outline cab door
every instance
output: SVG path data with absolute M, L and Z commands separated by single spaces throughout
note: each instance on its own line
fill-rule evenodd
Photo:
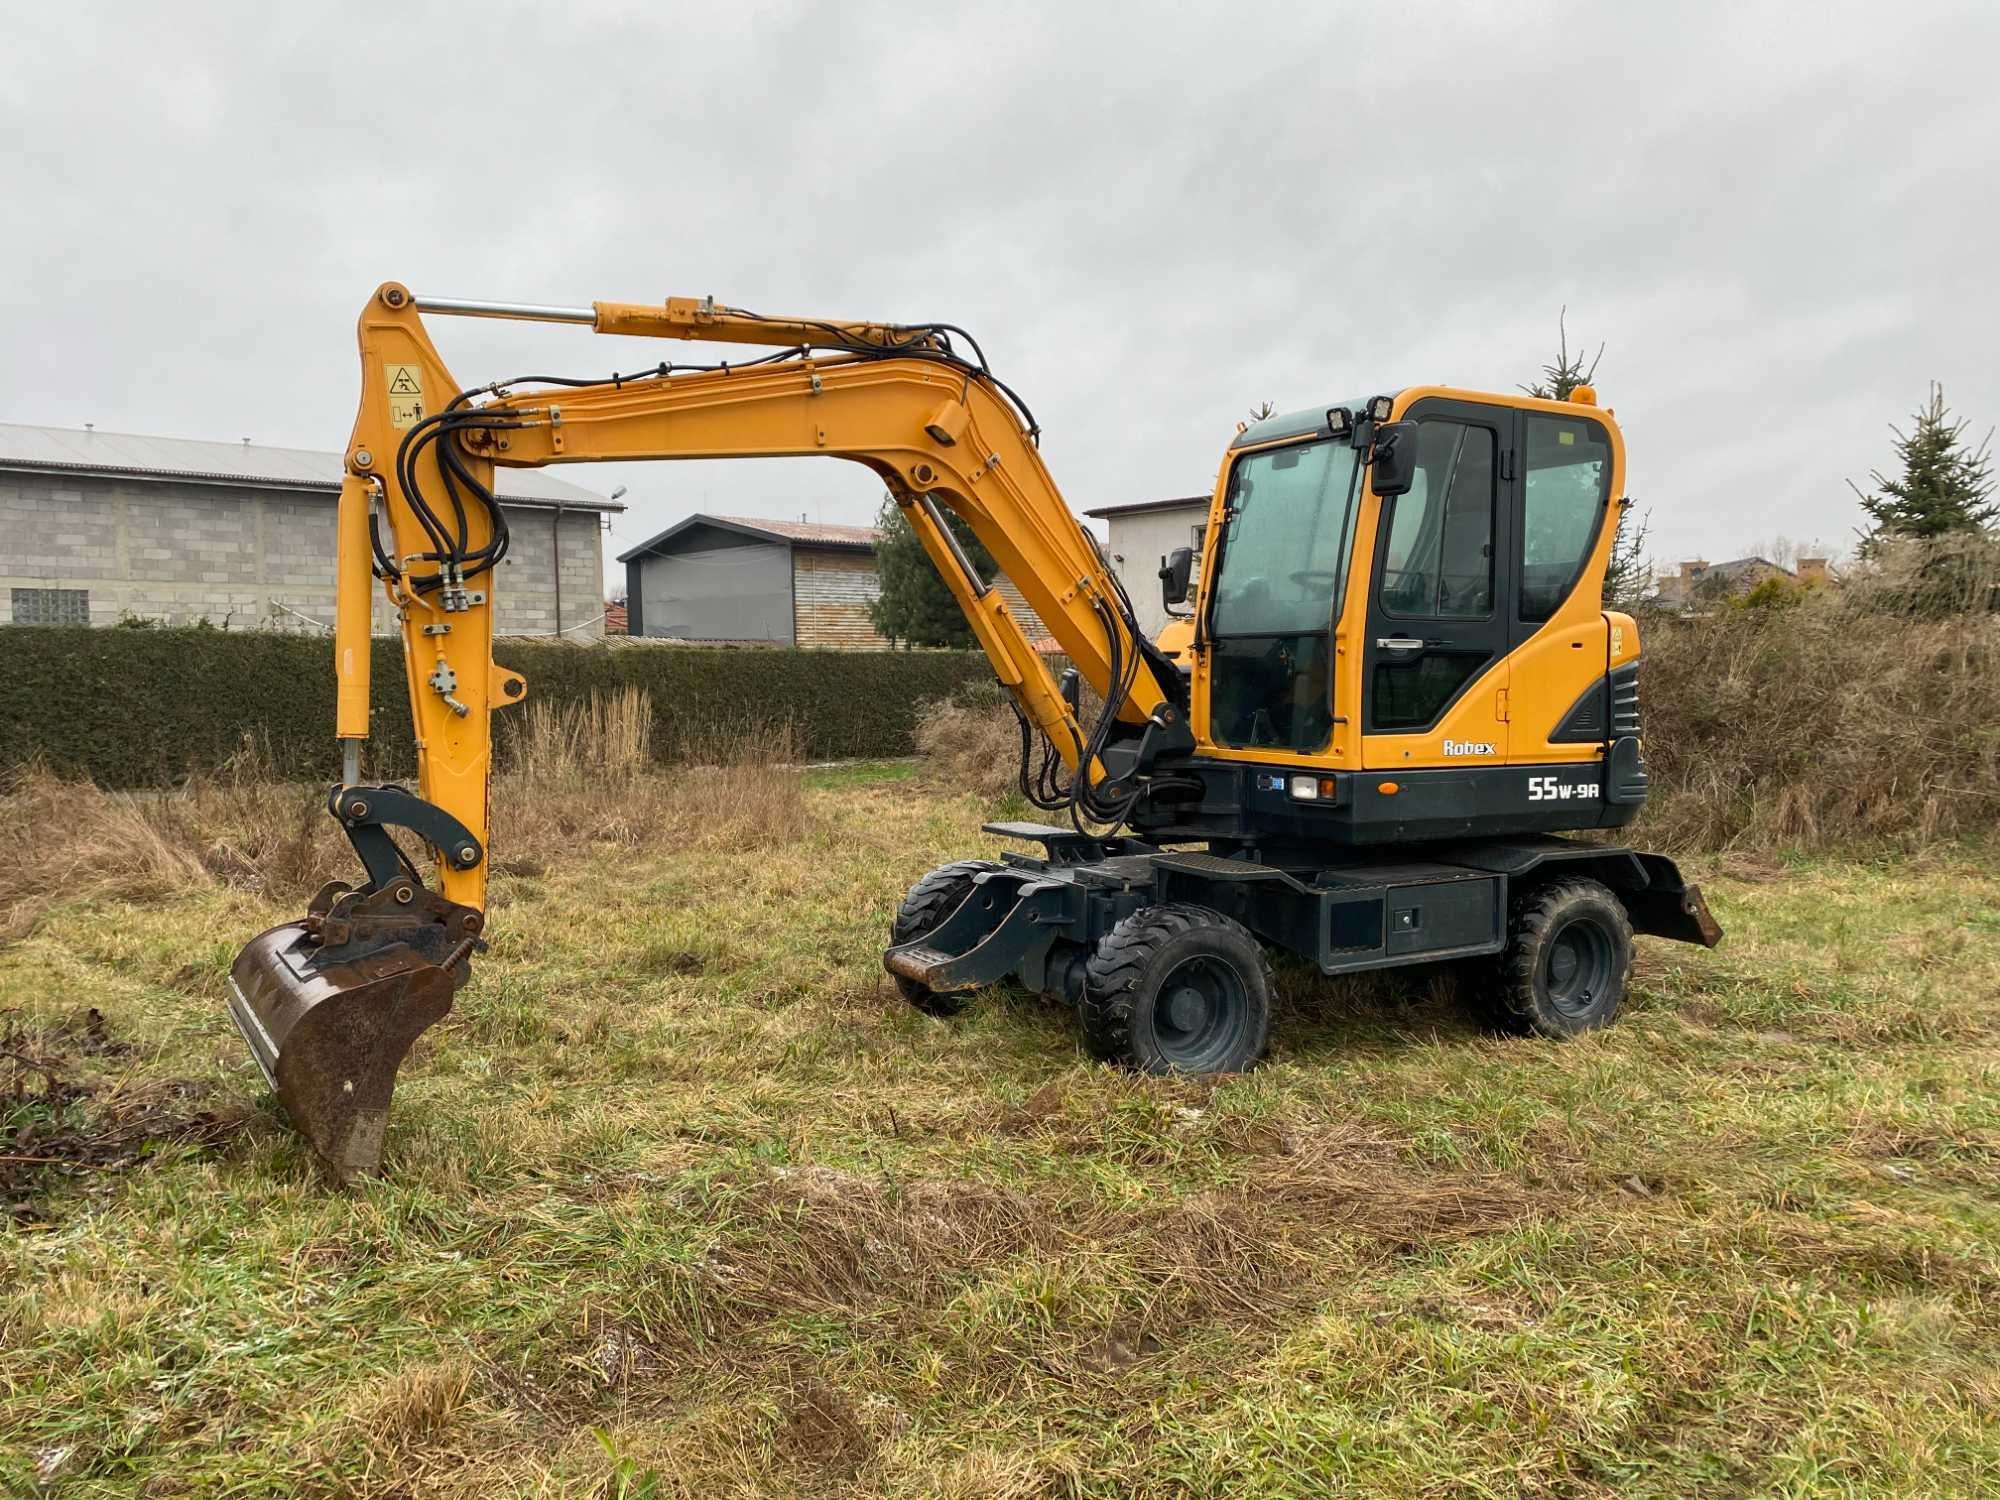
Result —
M 1375 768 L 1503 765 L 1508 755 L 1507 695 L 1514 572 L 1504 561 L 1511 557 L 1517 481 L 1512 477 L 1517 415 L 1508 407 L 1428 397 L 1413 404 L 1406 416 L 1418 423 L 1417 475 L 1407 494 L 1381 500 L 1371 565 L 1363 673 L 1363 766 Z

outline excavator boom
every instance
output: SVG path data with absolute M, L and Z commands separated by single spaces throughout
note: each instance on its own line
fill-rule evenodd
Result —
M 396 1071 L 414 1038 L 443 1015 L 483 943 L 493 711 L 524 700 L 528 684 L 492 661 L 494 569 L 507 553 L 506 521 L 492 490 L 494 468 L 614 459 L 697 459 L 789 455 L 842 458 L 871 468 L 902 507 L 1021 712 L 1069 774 L 1063 796 L 1073 816 L 1112 818 L 1134 797 L 1133 774 L 1145 756 L 1189 745 L 1184 681 L 1137 627 L 1118 580 L 1043 466 L 1027 411 L 991 374 L 971 337 L 952 327 L 767 317 L 693 298 L 566 308 L 417 297 L 393 282 L 378 289 L 360 316 L 361 397 L 338 508 L 335 658 L 343 777 L 328 799 L 363 863 L 365 880 L 327 885 L 301 921 L 269 930 L 245 948 L 232 967 L 231 1014 L 268 1080 L 319 1152 L 342 1177 L 377 1166 Z M 449 372 L 424 326 L 423 313 L 580 324 L 602 333 L 771 346 L 779 352 L 750 362 L 655 366 L 589 381 L 522 380 L 467 390 Z M 417 751 L 416 790 L 362 779 L 360 749 L 368 734 L 372 584 L 379 583 L 400 621 Z M 972 568 L 945 521 L 948 510 L 963 520 L 1016 584 L 1107 709 L 1088 725 L 991 584 Z M 429 886 L 396 839 L 399 832 L 426 845 L 436 878 Z

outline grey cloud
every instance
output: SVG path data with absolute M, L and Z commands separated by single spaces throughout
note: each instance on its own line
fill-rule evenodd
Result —
M 1424 379 L 1509 388 L 1535 374 L 1565 303 L 1576 338 L 1609 343 L 1600 383 L 1629 435 L 1632 492 L 1651 508 L 1659 554 L 1723 556 L 1778 533 L 1841 543 L 1857 516 L 1843 481 L 1888 460 L 1887 431 L 1936 377 L 1976 422 L 2000 419 L 1994 193 L 2000 111 L 1989 77 L 2000 21 L 1990 8 L 1710 7 L 995 6 L 191 6 L 13 7 L 0 17 L 0 126 L 18 146 L 0 166 L 9 226 L 0 239 L 0 418 L 336 447 L 352 421 L 354 312 L 384 277 L 461 295 L 564 302 L 702 292 L 767 310 L 961 321 L 1042 416 L 1050 465 L 1077 506 L 1203 489 L 1239 414 L 1265 397 L 1287 406 Z M 695 508 L 862 521 L 875 506 L 871 476 L 839 465 L 759 464 L 627 468 L 572 477 L 631 489 L 630 541 Z M 450 324 L 438 339 L 468 382 L 533 368 L 603 372 L 659 358 L 657 346 L 557 330 Z

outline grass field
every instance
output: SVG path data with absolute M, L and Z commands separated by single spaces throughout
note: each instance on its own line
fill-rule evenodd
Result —
M 2000 1489 L 2000 882 L 1992 857 L 1965 849 L 1880 863 L 1690 861 L 1730 938 L 1713 953 L 1644 941 L 1628 1012 L 1612 1031 L 1564 1046 L 1484 1035 L 1437 982 L 1336 983 L 1285 969 L 1271 1064 L 1218 1084 L 1129 1078 L 1088 1064 L 1065 1012 L 1029 995 L 991 993 L 951 1024 L 908 1011 L 878 969 L 885 923 L 904 887 L 935 862 L 981 851 L 975 798 L 913 788 L 909 766 L 718 781 L 705 837 L 510 849 L 503 805 L 492 953 L 405 1067 L 382 1179 L 337 1192 L 281 1125 L 223 1012 L 223 971 L 238 944 L 292 906 L 218 882 L 176 900 L 59 901 L 0 958 L 7 1206 L 0 1242 L 0 1473 L 26 1493 L 592 1495 L 1972 1495 Z

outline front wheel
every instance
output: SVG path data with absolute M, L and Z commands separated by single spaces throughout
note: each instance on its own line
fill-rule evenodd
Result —
M 1263 1057 L 1269 1040 L 1271 978 L 1263 948 L 1243 926 L 1206 907 L 1168 902 L 1144 908 L 1124 918 L 1099 941 L 1088 962 L 1080 1011 L 1086 1047 L 1098 1059 L 1147 1073 L 1216 1074 L 1249 1070 Z
M 1625 909 L 1612 890 L 1593 879 L 1568 879 L 1537 887 L 1517 898 L 1510 913 L 1509 945 L 1498 961 L 1494 996 L 1502 1019 L 1516 1028 L 1554 1039 L 1566 1039 L 1606 1026 L 1614 1019 L 1627 990 L 1633 955 L 1632 929 Z

